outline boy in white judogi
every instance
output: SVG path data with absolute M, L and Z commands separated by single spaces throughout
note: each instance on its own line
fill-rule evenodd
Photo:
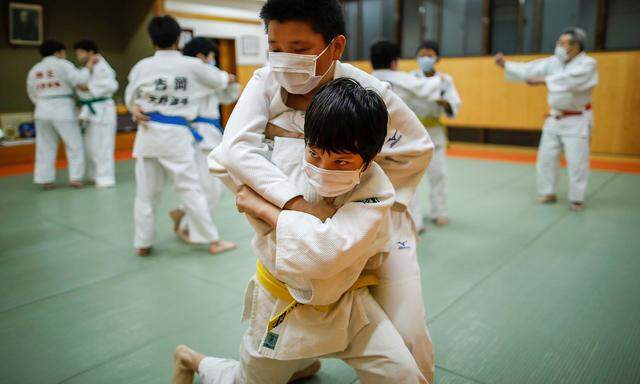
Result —
M 222 140 L 223 129 L 220 119 L 219 105 L 227 105 L 236 101 L 240 93 L 240 85 L 236 82 L 230 82 L 226 88 L 213 92 L 203 99 L 199 108 L 199 114 L 192 125 L 204 139 L 196 144 L 195 159 L 201 184 L 207 200 L 209 211 L 213 212 L 222 195 L 222 184 L 219 179 L 210 173 L 207 163 L 207 156 Z M 186 44 L 183 49 L 183 55 L 197 58 L 209 65 L 215 66 L 215 52 L 217 48 L 213 40 L 203 37 L 195 37 Z M 184 207 L 171 210 L 170 215 L 174 223 L 174 229 L 180 238 L 191 241 L 188 224 L 190 220 L 185 215 Z M 223 242 L 232 245 L 233 243 Z
M 131 70 L 125 96 L 127 106 L 140 123 L 135 140 L 133 154 L 136 159 L 136 180 L 137 188 L 134 211 L 135 221 L 135 232 L 134 245 L 139 255 L 144 256 L 149 255 L 155 232 L 155 211 L 166 177 L 171 178 L 189 216 L 189 228 L 191 240 L 200 239 L 209 244 L 209 252 L 213 254 L 230 249 L 227 245 L 220 242 L 210 217 L 205 196 L 201 187 L 194 158 L 194 141 L 200 141 L 201 137 L 189 123 L 197 117 L 202 101 L 213 91 L 227 87 L 229 78 L 227 73 L 204 63 L 199 59 L 183 56 L 176 48 L 181 29 L 177 22 L 169 16 L 153 18 L 149 24 L 149 33 L 157 49 L 155 55 L 142 60 Z
M 530 85 L 546 85 L 548 92 L 548 103 L 551 110 L 544 123 L 538 151 L 537 166 L 537 190 L 540 203 L 554 203 L 557 199 L 556 194 L 558 171 L 558 162 L 559 154 L 563 149 L 566 157 L 569 179 L 569 194 L 570 208 L 577 211 L 582 210 L 588 182 L 589 170 L 590 135 L 593 123 L 593 115 L 591 109 L 591 94 L 598 81 L 596 61 L 585 53 L 586 34 L 580 28 L 568 28 L 560 36 L 557 42 L 554 56 L 525 63 L 506 61 L 500 52 L 496 57 L 496 63 L 505 69 L 505 74 L 508 80 L 525 81 Z
M 81 133 L 77 118 L 74 97 L 74 87 L 87 82 L 94 62 L 89 60 L 84 68 L 78 69 L 70 62 L 66 60 L 65 47 L 62 43 L 52 40 L 45 41 L 38 49 L 43 59 L 30 70 L 27 79 L 27 92 L 30 99 L 36 105 L 34 114 L 36 130 L 36 154 L 34 176 L 34 182 L 43 186 L 44 189 L 50 189 L 55 187 L 55 167 L 58 144 L 59 139 L 63 140 L 69 166 L 69 184 L 74 187 L 81 187 L 85 169 L 85 165 Z
M 266 383 L 287 383 L 295 373 L 313 366 L 314 358 L 325 357 L 340 358 L 355 369 L 363 383 L 427 383 L 400 336 L 367 288 L 378 280 L 363 270 L 377 267 L 390 245 L 390 209 L 394 201 L 393 187 L 381 168 L 372 160 L 385 142 L 387 119 L 385 103 L 374 91 L 365 89 L 351 79 L 338 79 L 328 84 L 316 94 L 308 110 L 305 125 L 305 140 L 275 137 L 272 161 L 303 191 L 306 200 L 324 200 L 338 211 L 324 223 L 311 214 L 277 208 L 247 187 L 240 187 L 237 198 L 238 209 L 274 228 L 270 233 L 256 235 L 252 243 L 258 256 L 257 272 L 246 293 L 244 318 L 252 321 L 241 342 L 240 361 L 207 357 L 184 346 L 177 347 L 173 384 L 191 383 L 196 370 L 205 384 Z
M 429 41 L 425 41 L 418 50 L 418 59 L 421 69 L 408 74 L 397 70 L 397 61 L 399 57 L 399 48 L 393 43 L 386 41 L 381 41 L 371 46 L 371 60 L 374 70 L 371 75 L 390 83 L 394 90 L 412 110 L 424 125 L 435 145 L 434 153 L 426 172 L 430 188 L 430 200 L 431 218 L 438 226 L 446 225 L 448 221 L 446 206 L 446 133 L 440 117 L 443 113 L 453 118 L 457 113 L 461 103 L 458 93 L 449 75 L 435 71 L 434 65 L 438 58 L 438 47 L 436 43 Z M 415 197 L 412 202 L 410 210 L 419 232 L 424 229 L 420 198 Z
M 390 254 L 378 272 L 381 283 L 371 291 L 400 333 L 426 378 L 431 379 L 434 370 L 432 344 L 425 322 L 425 311 L 421 288 L 420 269 L 417 261 L 415 225 L 406 209 L 428 164 L 433 146 L 426 131 L 405 103 L 389 89 L 389 85 L 350 65 L 339 61 L 346 44 L 344 21 L 340 3 L 336 0 L 311 1 L 307 0 L 267 0 L 260 13 L 267 27 L 270 43 L 269 66 L 256 71 L 241 95 L 227 124 L 222 143 L 212 151 L 210 158 L 217 161 L 237 180 L 249 186 L 263 197 L 278 207 L 310 213 L 323 220 L 331 216 L 334 210 L 321 201 L 312 203 L 305 200 L 296 186 L 289 181 L 287 176 L 268 160 L 269 150 L 263 139 L 272 135 L 266 123 L 286 110 L 305 111 L 316 89 L 324 83 L 342 77 L 353 78 L 367 88 L 375 89 L 382 97 L 389 112 L 387 140 L 376 160 L 385 171 L 395 188 L 396 201 L 392 210 L 393 238 Z
M 113 187 L 115 183 L 115 167 L 114 160 L 115 140 L 117 125 L 116 106 L 112 97 L 118 88 L 115 72 L 103 56 L 98 54 L 98 49 L 95 42 L 88 40 L 81 40 L 74 45 L 77 58 L 80 63 L 85 63 L 89 60 L 96 60 L 95 64 L 88 82 L 79 86 L 77 94 L 82 107 L 80 113 L 79 118 L 85 129 L 84 138 L 84 143 L 86 154 L 86 178 L 94 182 L 97 188 Z

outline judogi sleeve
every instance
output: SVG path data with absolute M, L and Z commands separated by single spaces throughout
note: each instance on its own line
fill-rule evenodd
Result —
M 93 97 L 101 97 L 110 96 L 117 91 L 119 85 L 116 79 L 115 72 L 114 70 L 106 66 L 99 66 L 96 68 L 94 67 L 93 75 L 87 85 L 89 91 Z
M 223 105 L 227 105 L 232 103 L 236 101 L 240 94 L 240 83 L 230 83 L 226 88 L 222 90 L 216 91 L 216 95 L 219 101 Z
M 131 70 L 128 76 L 128 83 L 125 89 L 125 104 L 130 111 L 134 108 L 135 102 L 139 96 L 137 80 L 138 82 L 138 65 L 135 65 Z
M 281 170 L 267 159 L 269 148 L 264 141 L 265 131 L 269 116 L 269 109 L 270 101 L 265 91 L 264 79 L 262 74 L 256 72 L 243 91 L 227 123 L 221 144 L 212 151 L 210 156 L 220 164 L 238 181 L 249 186 L 268 201 L 281 208 L 290 200 L 300 194 L 295 186 Z
M 403 77 L 403 81 L 398 85 L 411 93 L 414 98 L 420 99 L 424 99 L 428 101 L 434 101 L 438 99 L 441 86 L 441 80 L 437 77 L 429 77 L 417 78 L 404 73 L 402 73 Z
M 65 60 L 62 62 L 62 66 L 64 79 L 70 83 L 73 88 L 80 84 L 84 84 L 88 82 L 90 76 L 90 72 L 87 68 L 77 69 L 74 65 L 69 62 Z
M 386 235 L 381 229 L 387 228 L 390 208 L 393 203 L 393 191 L 383 196 L 363 202 L 350 202 L 340 207 L 334 215 L 323 223 L 318 218 L 306 213 L 288 210 L 283 210 L 279 216 L 276 228 L 276 254 L 275 267 L 278 274 L 286 279 L 328 279 L 356 263 L 367 259 L 381 251 L 378 237 Z
M 35 81 L 35 77 L 33 73 L 33 69 L 31 69 L 27 77 L 26 82 L 26 87 L 28 96 L 32 103 L 35 104 L 37 100 L 36 93 Z
M 451 107 L 451 114 L 446 114 L 451 118 L 456 117 L 460 109 L 461 105 L 461 100 L 459 94 L 451 77 L 447 75 L 444 79 L 445 79 L 444 93 L 442 97 L 448 102 Z
M 212 89 L 216 90 L 225 89 L 228 85 L 229 76 L 227 72 L 221 70 L 216 67 L 204 63 L 198 60 L 198 61 L 193 63 L 194 65 L 194 73 L 197 80 L 205 86 Z
M 549 66 L 550 60 L 554 60 L 553 56 L 548 58 L 545 58 L 534 60 L 530 62 L 519 62 L 507 61 L 504 68 L 506 80 L 511 81 L 525 81 L 530 78 L 535 77 L 543 77 L 549 75 Z
M 430 161 L 434 146 L 426 130 L 416 116 L 409 108 L 395 93 L 388 89 L 383 93 L 383 98 L 387 106 L 389 117 L 389 126 L 391 133 L 376 161 L 385 171 L 394 186 L 396 194 L 396 202 L 405 207 L 409 206 L 418 185 Z
M 595 60 L 586 60 L 583 62 L 577 63 L 567 70 L 559 73 L 546 76 L 545 80 L 547 87 L 550 92 L 577 92 L 589 90 L 597 85 L 598 79 Z

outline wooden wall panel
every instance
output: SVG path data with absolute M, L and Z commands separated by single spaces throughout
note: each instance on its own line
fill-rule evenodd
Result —
M 261 65 L 238 65 L 237 70 L 237 75 L 239 83 L 244 87 L 249 81 L 253 75 L 254 71 L 262 67 Z
M 451 74 L 461 95 L 463 105 L 459 116 L 449 124 L 467 127 L 517 129 L 533 130 L 540 129 L 548 109 L 546 102 L 546 89 L 542 87 L 531 87 L 521 83 L 505 82 L 503 70 L 494 65 L 492 57 L 463 57 L 459 58 L 444 58 L 438 66 L 441 71 Z M 592 151 L 602 153 L 632 155 L 640 155 L 640 92 L 636 91 L 640 83 L 640 51 L 626 51 L 622 52 L 601 52 L 589 53 L 597 60 L 600 82 L 594 92 L 593 108 L 595 117 L 595 127 L 592 142 Z M 398 64 L 401 70 L 409 71 L 417 68 L 415 60 L 404 59 Z M 544 55 L 522 55 L 508 58 L 513 60 L 526 61 L 542 57 Z M 352 63 L 365 71 L 371 71 L 370 64 L 364 60 Z

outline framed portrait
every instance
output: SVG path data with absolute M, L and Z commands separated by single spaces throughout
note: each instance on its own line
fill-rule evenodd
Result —
M 43 37 L 42 6 L 34 4 L 14 3 L 9 3 L 9 39 L 11 44 L 18 45 L 42 45 Z
M 242 55 L 252 56 L 256 56 L 259 54 L 260 44 L 259 38 L 257 36 L 249 35 L 245 35 L 241 37 L 242 51 Z
M 194 35 L 193 29 L 183 29 L 182 28 L 181 33 L 179 38 L 178 47 L 181 51 L 187 43 L 191 40 L 193 39 L 193 35 Z

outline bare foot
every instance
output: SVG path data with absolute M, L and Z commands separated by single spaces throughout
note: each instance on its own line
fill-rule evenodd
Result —
M 433 221 L 436 225 L 440 227 L 445 226 L 449 223 L 448 218 L 445 216 L 441 216 L 434 219 L 433 220 Z
M 235 243 L 222 240 L 212 242 L 209 247 L 209 253 L 212 254 L 219 254 L 236 248 L 236 244 Z
M 572 202 L 570 205 L 570 210 L 576 212 L 583 211 L 584 209 L 584 203 L 582 202 Z
M 306 368 L 293 374 L 291 378 L 289 379 L 288 384 L 304 379 L 314 376 L 321 368 L 321 360 L 314 360 L 313 363 Z
M 188 244 L 193 244 L 189 236 L 189 231 L 186 229 L 182 229 L 184 230 L 180 230 L 176 231 L 176 235 L 184 242 Z
M 136 254 L 139 256 L 144 257 L 148 256 L 151 252 L 151 247 L 146 247 L 148 248 L 137 248 L 136 250 Z
M 204 356 L 197 358 L 201 355 L 184 345 L 179 345 L 174 352 L 174 370 L 172 380 L 172 384 L 192 384 L 195 372 L 196 371 L 200 361 Z
M 557 202 L 557 198 L 555 194 L 550 194 L 552 195 L 547 195 L 538 197 L 538 199 L 537 199 L 540 204 L 549 204 Z
M 181 221 L 185 215 L 185 211 L 181 209 L 177 208 L 170 211 L 169 214 L 170 217 L 173 222 L 173 228 L 174 232 L 178 232 Z
M 43 190 L 46 191 L 52 190 L 56 188 L 56 187 L 55 183 L 45 183 L 41 185 Z
M 81 181 L 70 181 L 69 184 L 70 187 L 78 189 L 83 187 L 83 182 Z

